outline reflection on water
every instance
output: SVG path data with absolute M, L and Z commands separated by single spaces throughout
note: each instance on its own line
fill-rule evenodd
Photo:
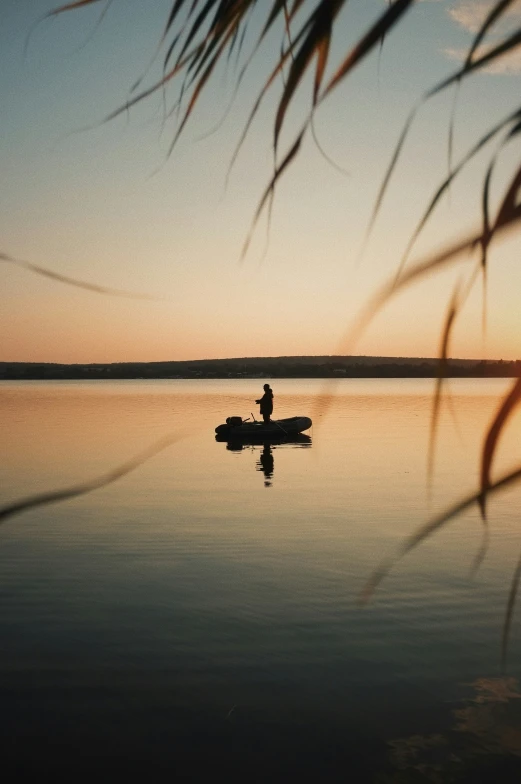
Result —
M 518 760 L 516 712 L 521 701 L 466 703 L 469 682 L 498 673 L 504 610 L 521 543 L 518 488 L 490 501 L 490 545 L 475 577 L 468 578 L 483 532 L 478 510 L 473 508 L 408 554 L 382 583 L 370 605 L 361 609 L 356 599 L 377 564 L 430 516 L 475 488 L 479 473 L 479 439 L 508 381 L 450 382 L 458 432 L 449 416 L 442 417 L 432 499 L 426 494 L 425 461 L 433 383 L 427 380 L 340 381 L 326 417 L 314 419 L 313 442 L 243 444 L 236 450 L 214 440 L 214 428 L 226 411 L 244 411 L 256 394 L 257 381 L 0 384 L 0 503 L 105 476 L 170 433 L 189 434 L 115 481 L 69 500 L 23 511 L 0 527 L 0 684 L 3 760 L 32 775 L 79 768 L 116 777 L 139 773 L 153 780 L 238 781 L 384 781 L 374 777 L 389 772 L 388 741 L 405 738 L 418 756 L 390 773 L 392 782 L 429 780 L 427 753 L 433 765 L 451 764 L 451 754 L 467 760 L 469 747 L 486 749 L 488 771 Z M 282 416 L 311 413 L 321 382 L 277 380 L 277 412 Z M 494 468 L 500 474 L 519 461 L 521 417 L 515 415 L 502 439 Z M 514 617 L 509 654 L 509 677 L 521 678 L 521 633 Z M 443 782 L 479 782 L 453 765 Z M 468 738 L 469 746 L 455 745 L 455 739 Z M 468 711 L 454 720 L 455 708 Z
M 497 782 L 501 784 L 521 781 L 521 695 L 518 682 L 514 677 L 498 678 L 478 678 L 471 686 L 472 694 L 463 700 L 463 706 L 454 710 L 451 725 L 444 731 L 428 735 L 415 734 L 405 738 L 396 739 L 390 742 L 390 763 L 394 773 L 381 778 L 381 783 L 417 782 L 427 784 L 474 784 L 478 782 Z
M 257 464 L 257 470 L 262 471 L 265 477 L 264 486 L 269 487 L 272 485 L 271 481 L 274 471 L 274 461 L 273 452 L 270 444 L 266 443 L 264 445 Z
M 292 436 L 266 437 L 251 439 L 243 438 L 239 440 L 226 438 L 221 436 L 216 436 L 216 441 L 226 442 L 226 450 L 236 453 L 245 451 L 258 454 L 258 459 L 255 464 L 256 470 L 264 474 L 264 487 L 271 487 L 274 473 L 274 450 L 278 448 L 304 448 L 311 447 L 312 443 L 311 437 L 304 434 L 296 434 Z

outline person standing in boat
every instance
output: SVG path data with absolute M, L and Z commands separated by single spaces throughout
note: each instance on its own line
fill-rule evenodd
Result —
M 265 424 L 271 422 L 270 418 L 273 411 L 273 392 L 269 385 L 270 384 L 265 383 L 263 389 L 264 387 L 264 395 L 259 399 L 255 401 L 258 404 L 260 404 L 260 412 L 263 418 Z

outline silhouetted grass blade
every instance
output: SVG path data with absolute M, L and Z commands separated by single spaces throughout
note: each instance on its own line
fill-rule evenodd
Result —
M 0 524 L 4 522 L 9 518 L 24 511 L 40 506 L 67 500 L 93 491 L 108 485 L 139 467 L 146 461 L 166 448 L 174 444 L 186 435 L 179 433 L 164 437 L 135 457 L 103 475 L 92 480 L 65 488 L 29 496 L 0 508 Z
M 429 91 L 425 98 L 428 99 L 436 95 L 451 85 L 460 81 L 472 74 L 473 72 L 482 68 L 518 47 L 521 43 L 521 29 L 519 29 L 506 39 L 489 50 L 480 57 L 467 63 L 466 61 L 464 66 Z
M 0 252 L 0 261 L 12 264 L 37 274 L 68 285 L 101 294 L 121 297 L 133 299 L 156 300 L 159 298 L 147 294 L 135 293 L 87 282 L 56 272 L 44 267 L 23 260 L 17 259 L 6 254 Z
M 452 330 L 459 308 L 459 285 L 454 292 L 450 302 L 441 338 L 438 365 L 438 370 L 431 414 L 430 432 L 429 439 L 427 469 L 427 474 L 429 486 L 432 480 L 434 463 L 435 445 L 439 415 L 441 404 L 443 382 L 446 377 L 448 350 Z
M 493 458 L 496 450 L 499 437 L 508 419 L 515 409 L 521 400 L 521 376 L 515 382 L 510 391 L 503 400 L 490 425 L 483 445 L 481 465 L 480 480 L 481 493 L 480 500 L 480 507 L 483 518 L 486 514 L 486 497 L 491 485 L 490 475 Z
M 257 222 L 267 202 L 273 193 L 278 180 L 284 171 L 298 153 L 305 132 L 304 128 L 300 133 L 281 163 L 276 169 L 274 174 L 260 201 L 253 219 L 252 225 L 245 242 L 241 254 L 241 259 L 245 256 L 252 238 L 253 232 Z
M 331 157 L 324 149 L 317 135 L 315 124 L 315 116 L 312 114 L 310 125 L 311 134 L 314 142 L 319 152 L 326 162 L 334 168 L 338 172 L 347 177 L 351 177 L 351 172 L 343 167 L 334 160 Z
M 357 63 L 373 49 L 394 26 L 407 11 L 409 11 L 416 0 L 396 0 L 381 16 L 371 28 L 366 35 L 362 37 L 352 50 L 349 53 L 333 75 L 324 90 L 322 95 L 322 99 L 326 97 L 344 78 Z
M 172 25 L 173 25 L 177 18 L 179 13 L 186 2 L 186 0 L 175 0 L 167 20 L 163 34 L 163 38 L 165 38 Z
M 517 2 L 517 0 L 500 0 L 491 9 L 485 19 L 481 27 L 477 33 L 469 50 L 465 63 L 468 66 L 471 62 L 474 54 L 488 31 L 495 23 L 508 9 L 513 3 Z
M 317 68 L 314 86 L 314 103 L 316 101 L 327 59 L 333 21 L 344 4 L 346 0 L 331 0 L 327 2 L 321 1 L 315 9 L 304 27 L 307 33 L 300 47 L 294 56 L 285 88 L 276 112 L 274 131 L 274 149 L 277 149 L 279 136 L 288 107 L 298 86 L 301 82 L 313 57 L 317 56 Z
M 49 12 L 48 16 L 52 16 L 57 15 L 63 12 L 76 9 L 96 2 L 100 2 L 100 0 L 77 0 L 74 2 L 68 3 L 57 8 Z
M 481 491 L 467 497 L 450 507 L 439 515 L 435 516 L 405 539 L 394 558 L 385 559 L 375 571 L 367 583 L 360 596 L 363 602 L 368 601 L 380 583 L 396 563 L 417 546 L 439 530 L 462 514 L 480 503 Z M 521 480 L 521 466 L 511 472 L 504 475 L 498 480 L 490 485 L 488 490 L 489 494 L 495 494 L 507 488 Z
M 405 124 L 386 171 L 377 195 L 366 233 L 365 242 L 373 228 L 379 213 L 392 176 L 396 167 L 411 126 L 418 110 L 416 105 L 410 113 Z
M 471 565 L 470 572 L 470 577 L 473 578 L 479 569 L 485 557 L 490 541 L 490 533 L 489 524 L 486 519 L 482 519 L 483 531 L 482 542 Z
M 397 273 L 398 278 L 409 256 L 414 244 L 430 218 L 441 198 L 447 191 L 449 187 L 454 180 L 462 171 L 466 165 L 497 135 L 510 124 L 518 122 L 521 115 L 521 110 L 517 110 L 512 114 L 510 114 L 480 138 L 476 144 L 467 152 L 438 188 L 412 235 L 400 263 Z
M 521 576 L 521 555 L 513 575 L 506 609 L 502 635 L 501 654 L 502 672 L 504 673 L 506 669 L 506 661 L 508 649 L 508 644 L 510 637 L 510 633 L 514 610 L 516 600 Z

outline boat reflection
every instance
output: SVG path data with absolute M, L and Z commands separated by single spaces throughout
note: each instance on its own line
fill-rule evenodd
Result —
M 275 448 L 309 448 L 312 444 L 312 440 L 310 436 L 299 434 L 288 436 L 281 434 L 281 436 L 270 436 L 235 439 L 231 439 L 221 434 L 216 435 L 216 441 L 226 443 L 226 449 L 230 451 L 237 452 L 247 450 L 254 452 L 260 451 L 259 457 L 255 464 L 255 469 L 264 474 L 264 487 L 271 487 L 274 473 L 274 457 L 273 453 Z M 259 451 L 258 447 L 263 447 Z

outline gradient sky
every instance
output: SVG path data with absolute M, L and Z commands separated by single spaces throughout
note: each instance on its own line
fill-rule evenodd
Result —
M 372 293 L 395 271 L 405 245 L 435 189 L 447 171 L 447 138 L 454 92 L 447 92 L 421 108 L 362 261 L 357 258 L 378 189 L 407 114 L 426 89 L 454 70 L 488 4 L 479 0 L 423 0 L 386 41 L 382 53 L 365 61 L 316 112 L 316 132 L 326 153 L 351 174 L 344 176 L 324 160 L 310 137 L 277 191 L 268 245 L 265 220 L 260 221 L 246 260 L 238 261 L 257 203 L 270 176 L 273 111 L 281 86 L 277 87 L 253 126 L 225 188 L 228 166 L 253 100 L 270 66 L 269 54 L 280 44 L 275 37 L 259 52 L 230 110 L 217 130 L 233 92 L 233 73 L 218 72 L 169 159 L 166 154 L 175 129 L 173 119 L 164 122 L 160 95 L 107 124 L 99 121 L 127 100 L 132 83 L 148 68 L 173 0 L 114 0 L 99 25 L 101 4 L 38 23 L 57 4 L 49 0 L 3 0 L 0 6 L 0 201 L 0 252 L 93 283 L 152 295 L 155 299 L 141 301 L 101 295 L 66 286 L 6 263 L 0 265 L 0 361 L 82 362 L 141 361 L 242 356 L 338 353 L 340 338 Z M 481 286 L 468 301 L 453 341 L 453 356 L 518 359 L 521 333 L 519 238 L 497 245 L 491 253 L 486 337 L 481 328 Z M 436 356 L 441 326 L 455 281 L 471 267 L 464 262 L 442 276 L 424 281 L 385 308 L 350 353 L 409 356 Z M 460 90 L 456 111 L 455 160 L 495 122 L 518 105 L 521 58 L 510 56 L 497 69 L 468 80 Z M 412 257 L 417 258 L 479 225 L 482 182 L 491 151 L 478 157 L 441 205 Z M 350 0 L 336 33 L 331 67 L 385 7 L 383 0 Z M 492 191 L 497 205 L 519 151 L 519 141 L 502 153 Z M 309 105 L 309 83 L 298 92 L 282 142 L 289 143 Z M 159 68 L 153 64 L 147 79 L 151 83 Z M 512 14 L 521 17 L 521 2 Z

